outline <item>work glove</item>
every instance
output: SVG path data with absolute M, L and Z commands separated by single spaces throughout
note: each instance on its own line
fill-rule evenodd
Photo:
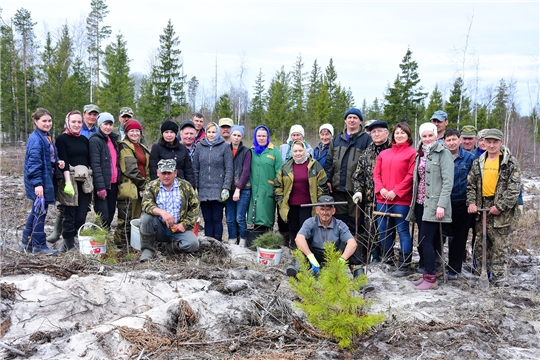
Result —
M 106 199 L 107 194 L 105 189 L 97 191 L 97 195 L 99 199 L 104 200 Z
M 348 263 L 348 261 L 342 257 L 339 258 L 340 262 L 344 263 L 346 266 Z
M 360 192 L 356 192 L 353 196 L 352 198 L 354 203 L 357 204 L 361 203 L 362 199 L 362 193 Z
M 65 186 L 63 191 L 67 194 L 70 195 L 74 195 L 74 189 L 71 181 L 67 181 L 66 183 L 65 181 Z
M 221 201 L 224 202 L 228 199 L 230 194 L 228 189 L 223 189 L 221 193 Z
M 36 198 L 33 205 L 33 212 L 36 214 L 41 214 L 45 213 L 45 201 L 44 197 L 41 198 L 37 197 Z
M 315 257 L 314 253 L 309 255 L 307 255 L 307 257 L 311 265 L 311 269 L 316 277 L 317 276 L 318 276 L 320 269 L 320 265 Z

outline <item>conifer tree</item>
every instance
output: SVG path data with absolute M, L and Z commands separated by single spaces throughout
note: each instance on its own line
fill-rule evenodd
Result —
M 423 104 L 423 100 L 428 95 L 422 91 L 423 87 L 419 86 L 420 79 L 418 73 L 418 66 L 417 62 L 412 60 L 412 52 L 409 47 L 400 65 L 401 74 L 398 74 L 394 82 L 393 86 L 388 88 L 385 96 L 387 103 L 384 109 L 384 117 L 391 125 L 402 121 L 409 122 L 414 121 L 418 114 L 419 106 Z
M 102 108 L 114 114 L 119 114 L 117 113 L 123 106 L 134 107 L 134 82 L 130 75 L 130 60 L 127 53 L 127 44 L 120 33 L 116 38 L 116 41 L 110 44 L 106 48 L 103 60 L 103 73 L 104 81 L 100 93 L 100 104 Z
M 22 43 L 22 68 L 23 78 L 24 106 L 23 110 L 24 114 L 25 134 L 28 134 L 29 130 L 28 125 L 28 87 L 29 89 L 28 78 L 29 66 L 32 72 L 33 64 L 33 52 L 35 36 L 34 31 L 34 27 L 37 23 L 32 22 L 31 14 L 27 9 L 22 8 L 16 12 L 13 21 L 13 23 L 18 33 L 20 34 Z
M 461 77 L 459 77 L 454 81 L 454 86 L 452 90 L 448 101 L 445 107 L 445 111 L 448 115 L 449 125 L 448 123 L 448 128 L 459 128 L 463 126 L 463 125 L 472 124 L 470 103 L 471 103 L 470 98 L 465 95 L 466 90 L 463 86 L 463 81 Z
M 315 118 L 317 122 L 317 125 L 321 125 L 325 123 L 331 123 L 335 129 L 335 133 L 339 132 L 343 127 L 343 123 L 338 125 L 335 120 L 331 116 L 331 100 L 330 95 L 328 89 L 328 83 L 325 78 L 322 82 L 318 95 L 316 103 L 315 114 Z
M 382 107 L 380 106 L 379 101 L 376 97 L 375 99 L 371 106 L 368 107 L 368 110 L 365 119 L 369 119 L 369 120 L 373 119 L 377 120 L 382 119 L 383 111 Z
M 234 113 L 233 109 L 231 105 L 230 95 L 225 93 L 220 96 L 219 99 L 214 108 L 214 112 L 216 119 L 216 120 L 222 118 L 232 118 Z
M 434 89 L 430 96 L 430 98 L 426 111 L 426 116 L 424 120 L 428 123 L 430 121 L 430 117 L 433 115 L 435 111 L 440 110 L 444 110 L 443 96 L 438 87 L 438 84 L 436 84 Z
M 504 79 L 499 80 L 499 85 L 497 89 L 497 93 L 494 100 L 493 108 L 491 112 L 488 117 L 487 126 L 485 127 L 492 128 L 496 128 L 502 130 L 505 123 L 506 118 L 508 111 L 509 100 L 509 96 L 508 87 Z
M 188 99 L 191 110 L 191 112 L 195 112 L 197 111 L 196 102 L 199 84 L 199 82 L 196 76 L 194 76 L 189 80 L 188 85 Z
M 111 33 L 111 27 L 102 25 L 109 12 L 107 5 L 105 4 L 105 0 L 91 0 L 91 11 L 86 19 L 87 29 L 89 60 L 91 72 L 92 85 L 93 87 L 91 91 L 95 89 L 97 93 L 100 86 L 101 60 L 104 53 L 102 49 L 103 42 L 108 39 Z M 90 102 L 94 102 L 94 98 L 99 99 L 99 93 L 95 96 L 91 94 Z
M 306 133 L 317 133 L 319 126 L 324 123 L 318 116 L 317 110 L 317 106 L 320 90 L 321 92 L 322 80 L 322 75 L 320 67 L 319 67 L 316 59 L 315 58 L 308 80 L 307 98 L 306 105 L 306 114 L 307 122 Z
M 303 64 L 301 55 L 299 55 L 295 64 L 293 70 L 290 74 L 291 83 L 290 90 L 291 107 L 291 111 L 292 123 L 304 126 L 306 125 L 305 98 L 305 87 L 304 82 L 306 74 L 303 71 L 304 64 Z
M 264 124 L 266 113 L 266 99 L 262 69 L 261 68 L 257 76 L 254 88 L 254 95 L 251 104 L 251 108 L 250 117 L 252 128 L 253 128 L 259 125 Z
M 269 87 L 267 96 L 268 100 L 268 106 L 266 116 L 266 125 L 274 136 L 274 142 L 278 137 L 282 143 L 286 140 L 291 123 L 291 109 L 289 83 L 289 78 L 282 65 L 281 71 L 277 72 L 274 78 L 272 79 Z

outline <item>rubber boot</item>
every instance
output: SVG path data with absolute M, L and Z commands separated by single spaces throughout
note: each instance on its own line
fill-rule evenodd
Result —
M 416 288 L 418 290 L 427 290 L 434 289 L 434 290 L 438 289 L 437 277 L 436 274 L 431 275 L 425 274 L 423 276 L 423 280 L 424 280 L 421 284 L 417 285 Z
M 61 235 L 62 231 L 63 211 L 59 211 L 55 221 L 53 232 L 45 239 L 49 242 L 52 243 L 56 243 L 59 239 Z
M 247 247 L 246 246 L 246 239 L 240 238 L 239 242 L 239 246 L 243 248 Z
M 26 236 L 23 235 L 22 242 L 19 248 L 19 251 L 22 252 L 29 252 L 31 253 L 33 249 L 33 245 L 31 240 Z
M 399 262 L 398 269 L 391 275 L 394 277 L 404 277 L 409 275 L 410 273 L 410 264 L 411 254 L 406 254 L 400 251 L 399 254 Z
M 372 257 L 371 263 L 379 263 L 381 260 L 381 252 L 379 247 L 378 246 L 374 248 L 371 253 Z
M 228 242 L 230 246 L 231 245 L 236 245 L 237 241 L 237 239 L 235 238 L 229 238 Z
M 363 285 L 360 289 L 360 291 L 364 293 L 370 292 L 374 290 L 375 290 L 375 288 L 372 284 L 368 283 L 369 284 Z M 355 278 L 365 274 L 363 266 L 353 271 L 353 278 Z
M 424 272 L 421 278 L 413 281 L 412 280 L 412 284 L 416 286 L 421 284 L 424 280 L 424 277 L 423 277 L 425 274 L 425 272 Z
M 35 254 L 39 254 L 54 255 L 58 253 L 58 251 L 56 250 L 50 249 L 47 245 L 45 240 L 46 240 L 45 236 L 43 236 L 43 241 L 41 242 L 37 241 L 33 244 L 32 253 Z
M 288 266 L 286 270 L 286 274 L 290 277 L 296 277 L 300 270 L 299 267 L 299 263 L 297 259 L 295 258 L 293 258 L 291 265 Z
M 141 231 L 140 234 L 141 252 L 141 256 L 139 259 L 140 262 L 148 261 L 149 260 L 154 256 L 155 252 L 154 244 L 155 240 L 156 232 L 150 234 L 146 234 Z
M 75 250 L 74 241 L 75 241 L 73 236 L 69 238 L 64 238 L 64 244 L 63 244 L 61 249 L 60 252 L 68 252 L 73 251 Z
M 394 251 L 393 247 L 386 251 L 383 251 L 383 259 L 384 263 L 388 265 L 395 266 Z

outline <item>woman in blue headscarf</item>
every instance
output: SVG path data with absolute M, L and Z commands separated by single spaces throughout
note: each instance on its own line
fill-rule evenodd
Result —
M 200 141 L 194 154 L 194 160 L 193 164 L 194 170 L 196 187 L 198 191 L 201 209 L 205 224 L 205 235 L 216 239 L 222 242 L 223 230 L 223 210 L 226 202 L 230 195 L 230 190 L 233 178 L 233 166 L 232 153 L 228 145 L 221 136 L 219 127 L 215 122 L 210 122 L 206 128 L 206 137 Z
M 251 197 L 248 212 L 248 219 L 250 224 L 254 224 L 257 230 L 266 230 L 265 228 L 272 228 L 274 223 L 276 210 L 274 194 L 274 181 L 278 172 L 282 165 L 282 158 L 279 149 L 270 142 L 270 130 L 266 127 L 261 125 L 256 127 L 254 134 L 254 139 L 252 147 L 252 156 L 250 173 L 251 193 Z

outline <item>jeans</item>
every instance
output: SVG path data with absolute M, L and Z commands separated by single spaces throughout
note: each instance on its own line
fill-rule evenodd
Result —
M 24 247 L 28 250 L 32 251 L 32 248 L 40 249 L 44 247 L 44 245 L 46 249 L 46 235 L 44 231 L 44 227 L 48 209 L 48 205 L 45 205 L 45 210 L 37 209 L 34 206 L 28 217 L 22 235 L 22 243 Z
M 249 205 L 251 193 L 251 189 L 244 189 L 240 191 L 240 197 L 238 201 L 234 201 L 231 196 L 227 201 L 225 205 L 226 221 L 227 222 L 228 234 L 229 239 L 238 239 L 237 227 L 238 228 L 240 237 L 242 239 L 246 239 L 247 224 L 246 220 L 247 214 L 247 210 Z
M 200 205 L 204 220 L 205 224 L 205 236 L 212 237 L 219 241 L 223 240 L 222 239 L 223 231 L 223 223 L 222 225 L 224 204 L 223 202 L 213 200 L 215 201 L 201 201 Z
M 401 252 L 409 255 L 412 251 L 412 242 L 409 230 L 409 222 L 405 220 L 406 217 L 409 211 L 409 206 L 402 205 L 377 203 L 376 206 L 377 211 L 402 215 L 402 217 L 398 217 L 380 216 L 378 220 L 378 228 L 381 239 L 381 243 L 384 250 L 387 251 L 391 249 L 394 245 L 393 228 L 395 226 L 399 235 Z

